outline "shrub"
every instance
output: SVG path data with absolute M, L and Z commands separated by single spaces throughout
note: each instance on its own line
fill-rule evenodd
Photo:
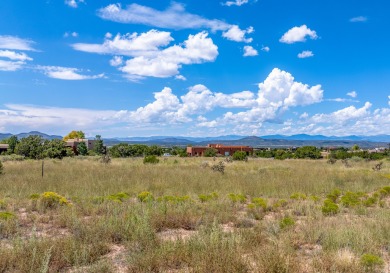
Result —
M 143 162 L 145 164 L 155 164 L 159 163 L 159 159 L 154 155 L 147 155 L 149 156 L 145 156 Z
M 40 198 L 40 194 L 36 193 L 32 194 L 29 196 L 29 199 L 34 200 L 38 200 Z
M 367 269 L 372 269 L 376 267 L 382 267 L 384 263 L 383 259 L 380 257 L 376 255 L 370 254 L 363 254 L 361 257 L 360 261 L 363 266 Z
M 6 221 L 14 218 L 15 216 L 15 215 L 9 212 L 0 212 L 0 220 L 4 220 Z
M 215 192 L 214 192 L 210 194 L 199 194 L 198 197 L 201 202 L 206 202 L 211 200 L 216 199 L 219 197 L 217 193 Z
M 365 194 L 364 193 L 346 192 L 341 198 L 341 203 L 346 207 L 353 207 L 361 204 L 361 196 L 362 198 Z
M 294 219 L 293 219 L 290 217 L 287 216 L 285 217 L 280 221 L 279 225 L 281 229 L 283 229 L 293 226 L 295 223 Z
M 255 206 L 256 207 L 260 207 L 265 211 L 267 208 L 267 203 L 265 199 L 261 198 L 252 198 L 252 202 Z
M 319 197 L 315 195 L 311 195 L 310 198 L 312 201 L 317 202 L 320 200 L 320 197 Z
M 288 202 L 284 199 L 281 199 L 277 201 L 273 204 L 273 208 L 276 209 L 278 208 L 287 206 Z
M 6 209 L 7 205 L 5 201 L 0 199 L 0 209 Z
M 153 193 L 151 193 L 147 191 L 144 191 L 140 193 L 137 196 L 138 200 L 141 202 L 149 202 L 154 200 L 154 198 L 152 194 Z
M 212 166 L 211 167 L 212 170 L 224 174 L 225 166 L 223 162 L 221 160 L 219 163 Z
M 371 197 L 370 197 L 363 201 L 363 205 L 367 207 L 371 207 L 376 205 L 378 202 L 378 198 L 373 196 Z
M 293 193 L 290 197 L 290 199 L 303 200 L 307 199 L 307 198 L 306 194 L 302 193 Z
M 2 163 L 0 160 L 0 175 L 3 174 L 4 168 Z
M 341 196 L 341 191 L 338 189 L 334 189 L 331 193 L 327 195 L 327 198 L 331 200 L 336 203 L 338 198 Z
M 331 200 L 330 199 L 326 199 L 324 202 L 324 205 L 322 207 L 322 213 L 325 215 L 333 215 L 338 213 L 339 211 L 339 206 Z
M 70 204 L 68 200 L 64 197 L 54 192 L 44 192 L 40 197 L 39 201 L 43 208 L 55 208 L 59 206 L 65 205 L 69 205 Z
M 247 160 L 247 155 L 245 151 L 236 151 L 233 155 L 233 157 L 232 155 L 233 160 L 242 161 Z
M 218 151 L 216 149 L 212 148 L 209 148 L 204 151 L 204 156 L 207 157 L 214 157 L 216 156 Z
M 240 202 L 241 203 L 245 203 L 247 199 L 245 195 L 241 194 L 237 194 L 231 193 L 229 195 L 228 193 L 228 198 L 234 203 Z
M 119 202 L 123 202 L 124 200 L 129 198 L 130 197 L 129 194 L 128 194 L 124 192 L 120 192 L 118 193 L 109 195 L 107 198 L 109 200 Z M 97 199 L 96 201 L 98 201 Z

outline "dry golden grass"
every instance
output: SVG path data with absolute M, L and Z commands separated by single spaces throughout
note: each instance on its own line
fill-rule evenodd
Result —
M 352 162 L 349 169 L 339 162 L 331 166 L 324 161 L 251 159 L 247 162 L 226 163 L 225 173 L 214 172 L 208 167 L 201 167 L 206 160 L 210 166 L 219 162 L 204 158 L 170 158 L 155 165 L 142 164 L 142 159 L 115 159 L 109 164 L 103 164 L 94 158 L 69 158 L 62 160 L 45 160 L 44 177 L 41 177 L 41 161 L 4 162 L 4 174 L 0 176 L 0 213 L 8 212 L 11 216 L 0 217 L 0 272 L 389 272 L 390 257 L 390 196 L 381 196 L 381 201 L 369 206 L 344 207 L 339 201 L 340 213 L 328 217 L 320 211 L 325 198 L 333 189 L 338 188 L 344 193 L 348 191 L 368 193 L 369 197 L 385 186 L 390 186 L 390 161 L 385 161 L 381 171 L 372 171 L 373 162 Z M 54 192 L 66 198 L 68 203 L 47 207 L 39 195 L 45 192 Z M 382 260 L 369 266 L 361 261 L 362 254 L 374 254 Z M 227 197 L 228 193 L 243 194 L 248 198 L 244 203 L 234 202 Z M 137 194 L 146 190 L 154 195 L 154 200 L 139 202 Z M 250 205 L 252 198 L 262 197 L 267 203 L 267 208 Z M 198 194 L 210 194 L 214 192 L 218 194 L 216 198 L 201 203 Z M 293 219 L 290 225 L 281 225 L 282 219 Z M 289 199 L 295 193 L 308 199 Z M 162 196 L 174 196 L 161 201 Z M 186 194 L 190 199 L 179 199 Z

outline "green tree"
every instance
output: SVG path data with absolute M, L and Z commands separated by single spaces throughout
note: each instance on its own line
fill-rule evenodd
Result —
M 80 155 L 84 156 L 88 154 L 88 150 L 87 146 L 85 142 L 80 142 L 77 146 L 77 153 Z
M 148 147 L 148 149 L 146 153 L 147 155 L 151 155 L 160 156 L 162 155 L 164 151 L 163 150 L 161 147 L 156 145 L 151 145 L 153 146 Z
M 62 139 L 65 141 L 67 141 L 69 139 L 75 139 L 79 138 L 80 139 L 84 139 L 85 137 L 85 135 L 83 131 L 72 131 Z
M 321 151 L 317 148 L 314 146 L 304 146 L 299 148 L 298 148 L 295 153 L 295 157 L 298 158 L 302 158 L 317 159 L 321 158 Z
M 67 150 L 64 141 L 59 139 L 52 139 L 54 140 L 46 141 L 45 140 L 44 147 L 44 155 L 45 157 L 61 159 L 66 156 L 67 156 Z
M 19 155 L 25 156 L 26 158 L 35 159 L 40 159 L 44 157 L 44 141 L 41 136 L 35 135 L 31 135 L 29 136 L 21 139 L 20 142 L 16 145 L 15 149 L 15 153 Z
M 356 144 L 352 146 L 351 149 L 351 150 L 355 152 L 360 150 L 360 147 Z
M 95 139 L 96 139 L 93 150 L 97 155 L 100 155 L 105 154 L 106 151 L 103 143 L 103 140 L 102 140 L 100 135 L 96 135 Z
M 206 157 L 212 157 L 216 156 L 218 151 L 216 149 L 212 148 L 209 148 L 205 150 L 204 155 Z
M 247 155 L 245 151 L 237 151 L 233 154 L 232 158 L 233 156 L 233 160 L 242 161 L 246 160 L 247 159 Z
M 19 142 L 17 136 L 10 136 L 12 137 L 8 138 L 7 142 L 9 146 L 8 152 L 11 154 L 13 154 L 15 151 L 15 149 L 17 145 Z

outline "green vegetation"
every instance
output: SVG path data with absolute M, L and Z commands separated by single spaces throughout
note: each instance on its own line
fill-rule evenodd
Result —
M 215 149 L 213 148 L 209 148 L 204 151 L 204 156 L 207 157 L 213 157 L 217 156 L 217 152 L 219 152 Z
M 232 155 L 233 160 L 239 161 L 243 161 L 247 160 L 247 156 L 246 152 L 242 151 L 236 151 L 233 155 L 233 157 Z
M 100 157 L 65 157 L 45 160 L 45 177 L 41 176 L 41 161 L 30 160 L 18 161 L 8 160 L 9 154 L 0 158 L 6 171 L 0 177 L 0 272 L 258 272 L 383 272 L 389 263 L 388 248 L 390 244 L 390 165 L 386 160 L 379 171 L 372 170 L 373 163 L 365 160 L 353 162 L 348 169 L 342 163 L 327 164 L 325 160 L 302 159 L 285 161 L 251 158 L 248 162 L 234 161 L 225 164 L 224 175 L 200 166 L 205 158 L 181 158 L 177 164 L 170 158 L 156 165 L 143 164 L 143 158 L 113 158 L 110 164 L 100 164 Z M 210 159 L 210 166 L 219 162 Z
M 154 155 L 147 155 L 149 156 L 145 156 L 144 160 L 143 158 L 143 163 L 146 164 L 155 164 L 159 163 L 159 159 Z

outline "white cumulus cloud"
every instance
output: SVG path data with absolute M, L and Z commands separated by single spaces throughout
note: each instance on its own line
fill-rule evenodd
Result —
M 244 46 L 244 52 L 243 56 L 245 57 L 252 56 L 256 56 L 258 55 L 258 51 L 251 46 Z
M 14 71 L 22 69 L 25 64 L 25 62 L 19 61 L 5 61 L 0 59 L 0 71 Z
M 289 30 L 280 38 L 279 42 L 290 44 L 298 42 L 302 42 L 306 41 L 306 37 L 308 37 L 311 39 L 317 39 L 318 37 L 316 33 L 316 31 L 310 29 L 305 25 L 303 25 L 299 27 L 294 27 Z
M 139 80 L 145 77 L 153 77 L 164 78 L 178 75 L 180 68 L 184 65 L 197 64 L 214 61 L 218 55 L 218 48 L 208 36 L 208 32 L 201 32 L 195 35 L 189 35 L 187 40 L 178 45 L 173 45 L 165 48 L 173 39 L 169 32 L 165 32 L 154 30 L 140 34 L 136 33 L 123 35 L 118 34 L 113 38 L 107 35 L 103 44 L 82 44 L 80 43 L 72 45 L 74 49 L 92 53 L 117 55 L 109 62 L 113 66 L 117 66 L 119 70 L 125 73 L 126 77 L 132 80 Z M 125 61 L 119 55 L 134 57 Z
M 79 73 L 83 71 L 82 70 L 75 68 L 64 67 L 54 66 L 37 66 L 37 69 L 41 71 L 47 76 L 51 78 L 65 80 L 84 80 L 93 79 L 104 78 L 104 74 L 94 75 L 84 75 Z
M 249 28 L 246 30 L 242 30 L 236 25 L 229 24 L 223 21 L 215 19 L 208 19 L 198 15 L 186 12 L 184 5 L 179 3 L 174 2 L 165 10 L 161 11 L 150 7 L 137 4 L 131 4 L 124 8 L 123 9 L 121 4 L 111 4 L 98 10 L 98 15 L 103 19 L 121 23 L 134 24 L 141 24 L 155 27 L 173 29 L 208 29 L 214 32 L 217 31 L 222 31 L 224 37 L 230 40 L 240 42 L 247 42 L 252 39 L 245 37 L 245 34 L 249 34 L 253 32 L 253 28 Z
M 262 46 L 261 50 L 265 52 L 269 52 L 270 50 L 271 49 L 267 46 Z
M 66 38 L 69 37 L 74 37 L 75 38 L 79 36 L 80 35 L 76 32 L 65 32 L 63 36 Z
M 299 59 L 300 58 L 306 58 L 313 57 L 314 55 L 312 51 L 303 51 L 297 55 Z

